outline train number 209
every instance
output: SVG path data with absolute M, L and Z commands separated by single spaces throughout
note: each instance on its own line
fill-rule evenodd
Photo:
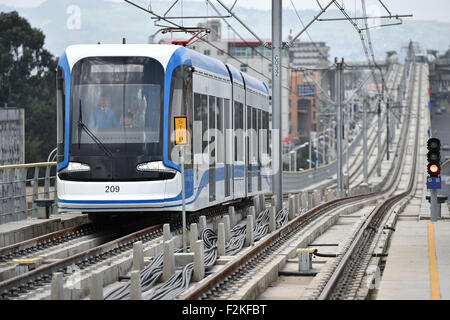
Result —
M 119 186 L 115 186 L 111 185 L 113 186 L 105 186 L 105 193 L 118 193 L 120 192 L 120 188 Z

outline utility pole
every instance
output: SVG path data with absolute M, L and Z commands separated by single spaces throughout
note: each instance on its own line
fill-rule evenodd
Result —
M 273 186 L 272 192 L 276 199 L 276 212 L 279 212 L 282 208 L 283 203 L 282 190 L 282 169 L 281 165 L 282 161 L 282 155 L 280 151 L 282 140 L 282 124 L 281 120 L 282 112 L 282 91 L 282 69 L 281 65 L 282 55 L 282 1 L 276 0 L 272 0 L 272 59 L 273 63 L 272 74 L 272 120 L 273 144 L 272 162 Z
M 331 147 L 330 151 L 332 149 L 335 154 L 336 151 L 336 143 L 335 132 L 336 134 L 334 126 L 336 123 L 337 122 L 333 121 L 331 127 L 332 140 L 331 143 Z M 331 161 L 331 156 L 329 161 L 330 163 Z
M 380 176 L 381 176 L 381 156 L 382 152 L 381 137 L 382 124 L 381 113 L 381 99 L 379 99 L 378 104 L 377 110 L 378 122 L 377 141 L 377 146 L 378 144 L 377 151 L 378 151 L 377 158 L 377 175 Z
M 344 130 L 345 136 L 346 150 L 347 148 L 346 155 L 346 179 L 349 179 L 349 135 L 350 131 L 349 116 L 349 110 L 348 106 L 344 106 L 345 111 L 346 109 L 345 116 L 345 125 L 346 129 Z M 345 97 L 344 92 L 345 89 L 343 85 L 342 87 L 343 95 L 342 94 L 344 100 Z M 348 189 L 350 188 L 349 184 L 348 186 L 347 185 Z
M 367 110 L 369 103 L 368 105 L 367 99 L 364 99 L 363 106 L 363 169 L 364 183 L 368 185 L 368 163 L 367 144 Z
M 311 133 L 310 131 L 309 140 L 309 169 L 313 168 L 312 167 L 312 144 Z
M 297 169 L 297 151 L 295 151 L 294 154 L 294 170 L 296 173 Z
M 390 131 L 389 114 L 389 99 L 388 97 L 386 104 L 386 112 L 387 126 L 386 143 L 387 148 L 386 151 L 387 161 L 389 161 L 390 157 L 389 149 L 390 139 Z
M 332 125 L 331 123 L 328 129 L 327 128 L 328 132 L 328 152 L 327 163 L 329 164 L 331 163 L 331 159 L 332 141 Z
M 336 114 L 337 123 L 337 181 L 337 186 L 339 191 L 342 191 L 343 187 L 342 180 L 342 123 L 341 119 L 342 111 L 342 92 L 341 87 L 343 83 L 343 67 L 344 59 L 339 63 L 337 62 L 337 58 L 335 58 L 336 68 L 336 78 L 337 110 L 336 109 L 337 115 Z

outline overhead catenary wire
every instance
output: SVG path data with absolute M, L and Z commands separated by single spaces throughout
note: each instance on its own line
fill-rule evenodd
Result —
M 360 37 L 361 42 L 363 47 L 364 53 L 370 69 L 372 73 L 373 79 L 376 85 L 377 90 L 380 95 L 382 95 L 381 94 L 376 76 L 374 72 L 374 69 L 372 65 L 372 61 L 370 59 L 368 50 L 362 31 L 358 26 L 356 22 L 348 15 L 343 6 L 342 6 L 335 0 L 334 3 L 346 18 L 354 27 L 357 31 Z
M 366 28 L 366 34 L 368 37 L 368 46 L 366 44 L 362 31 L 358 26 L 356 22 L 351 18 L 345 10 L 346 9 L 335 0 L 334 3 L 346 18 L 354 27 L 358 33 L 363 47 L 364 52 L 376 86 L 376 88 L 382 100 L 384 100 L 384 91 L 385 85 L 384 75 L 382 69 L 377 65 L 374 54 L 369 30 Z M 375 73 L 375 68 L 377 68 L 380 72 L 382 80 L 382 84 L 383 92 L 380 92 L 377 79 Z M 363 14 L 367 18 L 367 14 L 365 8 L 365 2 L 366 1 L 362 0 Z M 371 51 L 371 55 L 372 59 L 370 59 L 369 54 L 369 50 Z M 367 19 L 365 21 L 367 27 Z
M 317 47 L 316 43 L 315 43 L 307 30 L 305 30 L 305 32 L 311 42 L 321 57 L 327 60 L 329 58 L 325 56 L 324 56 L 320 49 Z M 293 0 L 290 0 L 291 4 L 298 19 L 303 27 L 304 29 L 305 27 L 305 26 L 294 4 Z

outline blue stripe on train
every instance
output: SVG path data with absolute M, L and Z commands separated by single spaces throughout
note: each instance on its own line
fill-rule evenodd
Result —
M 65 82 L 65 122 L 64 127 L 65 125 L 64 146 L 64 157 L 63 161 L 57 164 L 57 171 L 58 171 L 64 168 L 68 165 L 69 153 L 69 133 L 70 117 L 69 119 L 70 113 L 70 95 L 71 73 L 70 68 L 67 57 L 65 51 L 58 61 L 58 65 L 62 68 L 64 72 Z

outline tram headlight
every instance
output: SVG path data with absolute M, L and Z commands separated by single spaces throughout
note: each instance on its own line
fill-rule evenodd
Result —
M 90 166 L 86 164 L 75 162 L 69 162 L 67 167 L 63 169 L 63 172 L 86 172 L 91 170 Z
M 136 167 L 138 171 L 151 171 L 164 172 L 176 174 L 177 172 L 176 170 L 165 166 L 162 161 L 154 161 L 150 162 L 147 162 L 139 164 Z

